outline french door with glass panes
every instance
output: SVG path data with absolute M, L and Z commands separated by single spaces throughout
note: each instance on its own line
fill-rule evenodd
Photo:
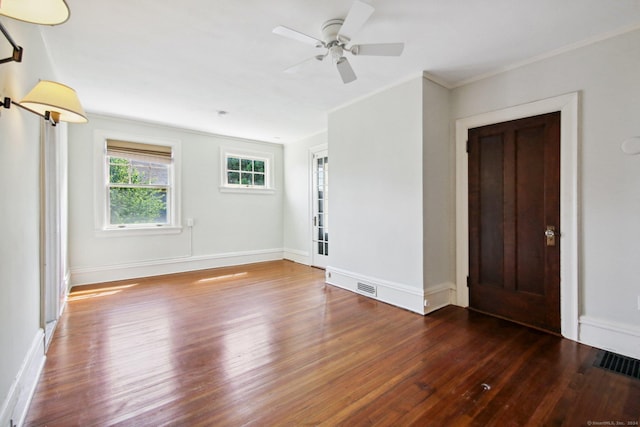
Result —
M 329 162 L 327 149 L 313 153 L 313 204 L 312 211 L 313 215 L 312 254 L 312 265 L 323 268 L 327 267 L 329 251 Z

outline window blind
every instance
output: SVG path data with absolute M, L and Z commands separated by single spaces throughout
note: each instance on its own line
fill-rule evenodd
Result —
M 106 146 L 107 155 L 110 156 L 158 164 L 170 164 L 172 161 L 172 147 L 170 146 L 140 143 L 125 141 L 107 139 Z

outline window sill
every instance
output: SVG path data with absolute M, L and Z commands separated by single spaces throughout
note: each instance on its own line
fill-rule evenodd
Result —
M 121 237 L 138 236 L 159 235 L 178 234 L 182 232 L 183 227 L 179 226 L 168 226 L 144 227 L 137 227 L 133 226 L 120 228 L 105 228 L 96 230 L 95 234 L 99 237 Z
M 220 186 L 219 188 L 220 192 L 225 193 L 233 193 L 256 194 L 275 194 L 275 189 L 271 188 L 264 188 L 242 187 L 234 187 Z

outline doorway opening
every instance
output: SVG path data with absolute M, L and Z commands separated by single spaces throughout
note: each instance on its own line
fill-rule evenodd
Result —
M 312 237 L 311 241 L 312 249 L 311 265 L 316 267 L 327 268 L 330 250 L 329 239 L 329 165 L 328 149 L 324 148 L 312 152 L 312 207 L 311 211 L 312 215 Z
M 40 162 L 40 245 L 41 269 L 41 326 L 44 332 L 45 342 L 45 350 L 48 348 L 66 300 L 66 251 L 67 237 L 66 216 L 67 212 L 66 175 L 62 173 L 66 159 L 66 153 L 63 149 L 58 129 L 62 128 L 50 126 L 47 122 L 41 121 Z
M 560 209 L 560 112 L 554 112 L 470 129 L 468 146 L 469 266 L 469 308 L 554 333 L 560 333 L 560 243 L 558 238 Z
M 465 307 L 469 305 L 469 292 L 467 286 L 467 278 L 469 274 L 469 226 L 468 183 L 468 156 L 466 150 L 469 129 L 492 124 L 560 111 L 561 115 L 560 147 L 560 229 L 562 233 L 559 237 L 562 247 L 560 258 L 560 297 L 561 333 L 564 337 L 578 341 L 578 273 L 579 269 L 578 242 L 578 106 L 579 97 L 578 92 L 568 94 L 507 108 L 462 119 L 456 120 L 456 291 L 455 304 Z

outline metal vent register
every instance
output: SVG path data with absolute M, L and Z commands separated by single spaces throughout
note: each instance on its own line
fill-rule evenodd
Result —
M 607 351 L 601 350 L 598 354 L 593 366 L 595 366 L 636 379 L 640 379 L 640 361 L 636 359 L 631 358 Z
M 371 285 L 359 282 L 357 284 L 357 290 L 360 292 L 375 296 L 376 296 L 377 291 L 376 287 Z

